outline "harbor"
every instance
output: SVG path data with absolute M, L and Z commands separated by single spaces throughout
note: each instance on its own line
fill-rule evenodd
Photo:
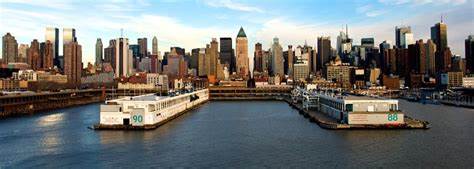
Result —
M 140 160 L 148 162 L 134 164 L 140 168 L 172 166 L 180 168 L 204 168 L 238 166 L 245 168 L 276 167 L 289 164 L 296 168 L 330 168 L 349 165 L 355 168 L 375 168 L 389 164 L 391 168 L 422 168 L 428 166 L 436 166 L 442 168 L 469 168 L 474 165 L 471 159 L 473 153 L 469 148 L 472 144 L 474 129 L 468 119 L 474 118 L 474 109 L 441 105 L 422 104 L 400 100 L 399 105 L 406 115 L 415 118 L 430 121 L 432 127 L 428 130 L 326 130 L 311 122 L 286 102 L 278 101 L 222 101 L 214 100 L 201 105 L 155 129 L 142 132 L 115 130 L 96 132 L 86 128 L 99 122 L 100 104 L 96 103 L 55 110 L 44 111 L 28 116 L 4 119 L 0 125 L 0 133 L 2 152 L 10 155 L 0 156 L 0 168 L 32 168 L 40 166 L 47 168 L 59 168 L 79 163 L 86 168 L 119 168 Z M 341 155 L 337 156 L 327 155 L 328 153 Z M 392 158 L 379 158 L 383 156 L 389 156 Z M 394 159 L 401 162 L 392 163 Z
M 305 117 L 318 124 L 321 128 L 334 130 L 349 129 L 427 129 L 430 127 L 429 122 L 415 119 L 408 116 L 401 110 L 399 109 L 398 100 L 390 99 L 373 98 L 368 96 L 342 95 L 333 90 L 318 91 L 310 89 L 294 88 L 292 91 L 291 88 L 258 88 L 254 89 L 244 88 L 211 88 L 196 91 L 175 96 L 160 96 L 154 93 L 137 96 L 128 96 L 117 99 L 104 101 L 106 102 L 100 106 L 100 122 L 90 128 L 100 130 L 142 130 L 155 129 L 165 123 L 210 100 L 214 101 L 251 100 L 271 100 L 284 101 L 297 110 Z

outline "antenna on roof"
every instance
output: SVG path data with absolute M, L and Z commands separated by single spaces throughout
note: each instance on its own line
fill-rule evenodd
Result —
M 445 22 L 443 21 L 444 17 L 443 19 L 443 14 L 441 14 L 441 23 Z
M 123 38 L 123 28 L 121 28 L 121 38 Z
M 348 32 L 348 24 L 346 24 L 346 36 L 349 37 Z

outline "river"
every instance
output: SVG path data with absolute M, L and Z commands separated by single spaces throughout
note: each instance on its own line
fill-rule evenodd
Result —
M 277 101 L 212 101 L 169 122 L 155 130 L 147 131 L 96 131 L 86 128 L 98 122 L 99 116 L 99 104 L 94 104 L 40 113 L 34 115 L 0 120 L 0 168 L 111 168 L 116 167 L 139 168 L 147 167 L 216 168 L 260 168 L 264 167 L 271 168 L 279 167 L 290 168 L 474 168 L 474 109 L 470 109 L 440 105 L 429 105 L 400 101 L 400 107 L 412 117 L 428 121 L 432 124 L 430 130 L 346 130 L 336 131 L 323 129 L 302 116 L 285 102 Z

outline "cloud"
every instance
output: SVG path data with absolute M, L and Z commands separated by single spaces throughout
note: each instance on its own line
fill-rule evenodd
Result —
M 438 5 L 443 4 L 447 4 L 458 5 L 466 3 L 469 0 L 377 0 L 381 3 L 391 5 L 401 5 L 406 4 L 417 5 L 434 4 Z
M 376 9 L 370 4 L 366 4 L 368 5 L 358 6 L 360 7 L 356 8 L 356 12 L 359 13 L 363 14 L 368 17 L 376 17 L 380 15 L 384 14 L 388 12 L 388 10 L 384 9 Z
M 256 12 L 263 13 L 265 12 L 261 9 L 257 7 L 248 5 L 241 3 L 235 2 L 231 0 L 203 0 L 204 3 L 209 6 L 217 8 L 227 8 L 233 10 L 247 12 Z
M 62 10 L 73 9 L 73 1 L 71 0 L 67 1 L 69 0 L 3 0 L 0 2 L 3 6 L 3 4 L 17 4 L 31 6 L 37 7 L 41 7 L 59 10 Z

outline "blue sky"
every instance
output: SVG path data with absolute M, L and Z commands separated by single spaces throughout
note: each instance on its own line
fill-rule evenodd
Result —
M 156 35 L 159 40 L 159 47 L 161 52 L 168 51 L 170 46 L 178 46 L 185 47 L 188 52 L 193 48 L 204 47 L 212 38 L 229 37 L 235 38 L 240 26 L 243 26 L 249 39 L 249 56 L 253 56 L 253 43 L 260 42 L 268 49 L 273 37 L 279 37 L 285 50 L 288 44 L 296 45 L 303 44 L 306 40 L 309 45 L 315 46 L 317 36 L 331 36 L 334 48 L 337 35 L 344 24 L 349 24 L 349 35 L 358 43 L 362 37 L 374 37 L 377 43 L 387 40 L 394 42 L 394 27 L 398 25 L 410 25 L 416 39 L 428 39 L 430 34 L 430 27 L 440 20 L 440 15 L 443 14 L 448 25 L 448 42 L 454 53 L 464 56 L 464 40 L 470 34 L 474 34 L 474 0 L 330 0 L 295 0 L 291 1 L 275 0 L 252 1 L 248 0 L 105 0 L 98 1 L 89 0 L 0 0 L 0 32 L 3 36 L 7 31 L 12 33 L 20 43 L 30 43 L 33 38 L 44 42 L 45 27 L 51 26 L 60 28 L 60 35 L 63 27 L 75 27 L 79 43 L 83 46 L 83 59 L 85 63 L 94 61 L 94 45 L 97 38 L 101 38 L 106 47 L 109 40 L 120 36 L 120 29 L 123 28 L 125 34 L 133 45 L 138 37 L 148 37 L 151 50 L 151 38 Z

